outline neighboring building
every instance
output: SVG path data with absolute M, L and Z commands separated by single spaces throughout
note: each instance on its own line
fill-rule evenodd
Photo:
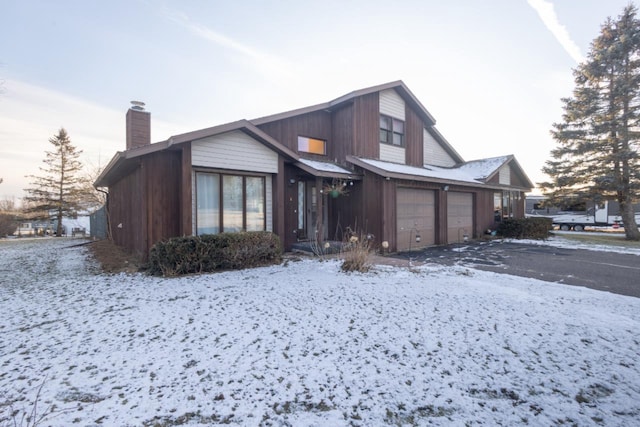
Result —
M 20 222 L 17 229 L 13 234 L 20 237 L 35 236 L 55 235 L 57 228 L 57 220 L 45 220 L 28 222 L 26 221 Z M 75 218 L 65 217 L 64 216 L 62 226 L 62 235 L 65 236 L 69 235 L 74 237 L 81 236 L 85 236 L 88 232 L 87 228 L 89 224 L 89 219 L 85 216 L 79 216 Z
M 55 233 L 54 223 L 49 221 L 34 221 L 32 222 L 20 222 L 16 230 L 13 234 L 14 236 L 25 237 L 40 236 L 51 235 Z
M 329 102 L 249 121 L 242 120 L 174 136 L 165 141 L 150 144 L 150 114 L 137 103 L 127 112 L 127 150 L 117 153 L 96 181 L 96 187 L 109 187 L 108 212 L 114 242 L 146 258 L 152 244 L 169 237 L 246 230 L 268 230 L 280 235 L 286 251 L 301 239 L 340 239 L 346 227 L 375 236 L 376 242 L 388 241 L 390 251 L 456 242 L 481 235 L 501 217 L 524 217 L 524 194 L 534 186 L 512 155 L 466 162 L 434 127 L 435 120 L 403 82 L 399 81 L 352 92 Z M 333 185 L 349 192 L 334 198 L 330 194 Z

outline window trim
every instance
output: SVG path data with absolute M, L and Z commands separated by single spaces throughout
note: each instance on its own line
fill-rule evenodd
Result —
M 385 114 L 379 114 L 379 135 L 380 143 L 396 147 L 405 148 L 405 121 Z M 395 126 L 396 122 L 402 125 L 402 132 L 396 132 Z M 386 120 L 389 128 L 382 128 L 382 120 Z M 400 144 L 395 144 L 394 141 L 397 134 L 400 138 Z M 383 141 L 380 136 L 385 132 L 387 141 Z
M 194 201 L 194 206 L 195 210 L 194 214 L 195 232 L 196 235 L 201 235 L 198 231 L 199 227 L 197 217 L 198 203 L 197 196 L 198 192 L 197 185 L 197 174 L 216 175 L 219 177 L 218 184 L 218 227 L 219 231 L 217 234 L 228 232 L 224 228 L 224 176 L 234 176 L 242 178 L 242 228 L 240 232 L 247 232 L 247 193 L 246 188 L 247 182 L 247 178 L 260 178 L 262 182 L 262 199 L 264 204 L 264 208 L 262 223 L 262 231 L 266 231 L 267 227 L 267 215 L 268 210 L 266 205 L 267 201 L 267 182 L 268 176 L 259 174 L 236 173 L 228 171 L 195 170 L 195 177 L 194 182 L 195 188 L 194 194 L 196 198 Z

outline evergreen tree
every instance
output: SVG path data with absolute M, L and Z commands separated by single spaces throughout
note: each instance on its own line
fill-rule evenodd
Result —
M 552 134 L 558 145 L 551 152 L 552 160 L 547 161 L 543 170 L 552 181 L 539 184 L 551 200 L 558 202 L 571 197 L 580 200 L 592 200 L 599 202 L 604 199 L 615 200 L 619 203 L 627 240 L 640 240 L 640 233 L 635 220 L 633 202 L 638 200 L 640 184 L 639 155 L 640 137 L 640 21 L 636 18 L 637 8 L 629 4 L 615 22 L 609 17 L 602 26 L 600 34 L 592 43 L 587 59 L 574 70 L 575 87 L 573 97 L 563 99 L 563 122 L 553 124 Z
M 24 199 L 30 204 L 26 212 L 46 212 L 57 220 L 56 236 L 62 236 L 62 220 L 64 216 L 75 217 L 82 206 L 85 190 L 83 184 L 83 178 L 78 175 L 83 166 L 78 159 L 82 151 L 78 151 L 73 145 L 65 129 L 61 128 L 58 134 L 48 140 L 54 147 L 54 151 L 46 151 L 46 156 L 43 161 L 46 166 L 39 168 L 43 172 L 43 176 L 28 176 L 34 180 L 30 183 L 33 187 L 26 189 L 27 195 Z

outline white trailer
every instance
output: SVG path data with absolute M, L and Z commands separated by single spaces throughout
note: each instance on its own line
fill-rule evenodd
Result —
M 557 226 L 560 230 L 565 231 L 573 230 L 576 231 L 583 231 L 586 226 L 613 226 L 615 227 L 623 225 L 622 218 L 619 214 L 611 215 L 608 202 L 603 203 L 595 206 L 584 212 L 561 212 L 556 215 L 551 216 L 554 226 Z M 636 213 L 636 223 L 640 222 L 640 213 Z

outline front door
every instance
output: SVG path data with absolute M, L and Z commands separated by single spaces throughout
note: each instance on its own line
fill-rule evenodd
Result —
M 298 183 L 298 201 L 297 212 L 298 230 L 304 230 L 305 239 L 310 240 L 316 240 L 316 230 L 318 227 L 318 198 L 319 194 L 314 181 L 304 181 L 300 180 Z M 323 228 L 323 239 L 326 239 L 328 234 L 327 229 L 327 204 L 323 202 Z

